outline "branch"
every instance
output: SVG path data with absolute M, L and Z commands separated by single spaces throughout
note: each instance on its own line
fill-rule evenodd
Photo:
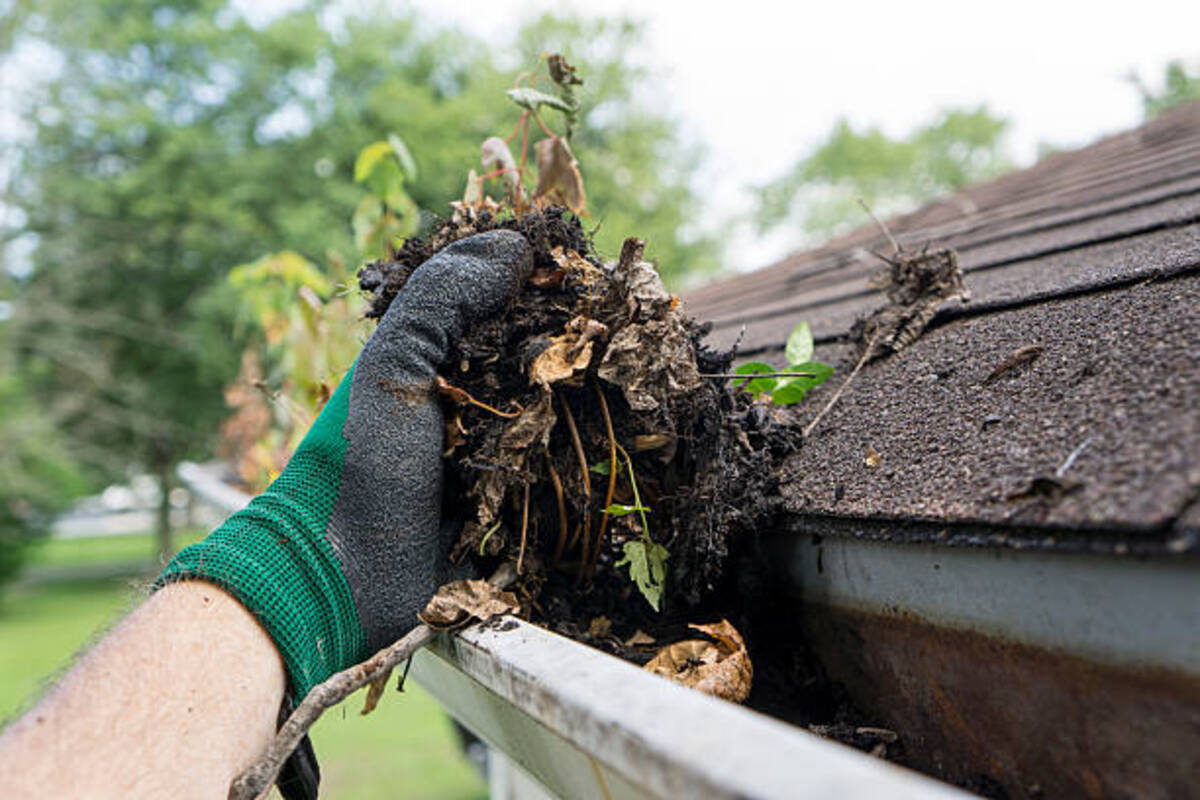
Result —
M 337 704 L 359 689 L 389 674 L 394 667 L 409 658 L 418 650 L 432 640 L 436 630 L 422 623 L 396 642 L 380 651 L 365 661 L 335 674 L 325 681 L 311 689 L 280 729 L 265 752 L 232 782 L 228 796 L 229 800 L 254 800 L 273 784 L 284 764 L 308 731 L 325 710 Z
M 312 688 L 280 728 L 267 750 L 231 783 L 228 800 L 254 800 L 274 783 L 282 767 L 308 731 L 326 709 L 333 707 L 362 687 L 387 680 L 394 667 L 410 658 L 433 639 L 438 630 L 421 623 L 403 637 L 364 661 L 338 673 Z M 489 578 L 490 582 L 503 588 L 515 580 L 517 574 L 510 564 L 504 564 Z

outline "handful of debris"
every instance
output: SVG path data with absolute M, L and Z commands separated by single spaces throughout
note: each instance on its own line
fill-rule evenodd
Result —
M 453 217 L 426 239 L 410 239 L 392 258 L 368 264 L 360 273 L 361 288 L 373 294 L 370 316 L 381 316 L 413 270 L 446 244 L 473 233 L 499 228 L 520 231 L 535 251 L 533 274 L 506 313 L 468 332 L 439 378 L 446 415 L 446 515 L 464 522 L 451 560 L 473 559 L 483 573 L 508 559 L 518 566 L 517 592 L 540 618 L 562 632 L 578 635 L 598 613 L 630 627 L 684 619 L 716 592 L 724 576 L 731 540 L 759 526 L 776 508 L 772 470 L 763 468 L 788 449 L 788 440 L 766 410 L 726 381 L 704 377 L 727 372 L 733 354 L 709 351 L 699 342 L 704 331 L 685 315 L 645 258 L 643 241 L 628 238 L 615 265 L 605 265 L 595 256 L 578 220 L 559 207 L 502 217 L 486 206 L 457 204 Z

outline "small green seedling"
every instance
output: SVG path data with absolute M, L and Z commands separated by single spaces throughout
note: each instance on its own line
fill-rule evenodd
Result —
M 833 368 L 821 362 L 813 361 L 814 343 L 810 325 L 806 322 L 800 322 L 791 333 L 786 344 L 785 353 L 789 366 L 782 370 L 764 362 L 748 362 L 739 366 L 734 372 L 739 375 L 761 375 L 765 377 L 752 378 L 739 387 L 754 395 L 757 400 L 767 396 L 774 405 L 792 405 L 802 401 L 808 391 L 825 382 L 833 373 Z M 779 372 L 796 373 L 806 373 L 805 376 L 779 377 Z
M 631 457 L 619 444 L 617 447 L 625 461 L 634 498 L 634 505 L 612 503 L 603 510 L 611 516 L 619 517 L 637 513 L 641 522 L 641 532 L 639 538 L 625 542 L 623 546 L 623 558 L 615 563 L 614 567 L 629 566 L 631 579 L 654 610 L 659 612 L 667 574 L 666 562 L 670 552 L 662 545 L 651 540 L 647 515 L 652 510 L 642 504 Z M 600 474 L 610 474 L 610 464 L 602 462 L 589 469 Z M 622 471 L 622 465 L 618 462 L 618 472 Z

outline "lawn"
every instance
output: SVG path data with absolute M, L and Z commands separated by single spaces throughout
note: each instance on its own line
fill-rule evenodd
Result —
M 428 695 L 411 683 L 402 696 L 390 690 L 376 711 L 365 719 L 358 714 L 362 696 L 352 697 L 343 707 L 329 711 L 312 732 L 323 774 L 322 795 L 329 798 L 462 800 L 487 797 L 484 784 L 460 754 L 450 723 Z M 70 661 L 72 655 L 116 621 L 139 596 L 138 579 L 118 579 L 28 582 L 6 589 L 0 599 L 0 720 L 19 710 Z M 136 560 L 153 549 L 150 537 L 119 537 L 94 540 L 55 541 L 38 548 L 30 567 L 52 565 L 56 568 L 73 564 L 85 567 Z

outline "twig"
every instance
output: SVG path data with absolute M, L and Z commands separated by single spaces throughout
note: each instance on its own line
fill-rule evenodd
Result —
M 524 491 L 521 534 L 520 537 L 520 546 L 517 563 L 517 573 L 522 574 L 523 560 L 526 550 L 529 515 L 530 493 L 530 483 L 526 481 L 524 487 Z
M 841 385 L 827 403 L 808 425 L 802 430 L 802 437 L 807 438 L 819 422 L 836 403 L 860 371 L 873 351 L 876 341 L 881 335 L 877 333 L 867 346 L 851 373 Z
M 390 673 L 393 668 L 432 640 L 437 631 L 424 624 L 419 624 L 404 637 L 375 654 L 365 661 L 335 674 L 309 691 L 278 732 L 265 753 L 232 782 L 228 796 L 229 800 L 253 800 L 266 790 L 276 779 L 280 770 L 309 729 L 326 709 L 335 705 L 359 689 Z
M 860 196 L 857 201 L 863 209 L 864 209 L 880 228 L 893 247 L 893 256 L 897 255 L 902 251 L 900 246 L 887 227 L 877 216 L 864 199 Z
M 1088 446 L 1094 437 L 1089 436 L 1079 445 L 1073 450 L 1055 472 L 1055 478 L 1062 478 L 1065 474 L 1074 464 L 1077 459 Z
M 752 380 L 760 378 L 803 377 L 814 378 L 819 376 L 813 373 L 797 372 L 773 372 L 771 373 L 699 373 L 699 377 L 713 379 L 741 379 Z
M 312 688 L 280 728 L 272 742 L 258 760 L 235 778 L 227 796 L 231 800 L 254 800 L 273 784 L 284 764 L 308 731 L 326 709 L 334 706 L 359 689 L 389 675 L 395 667 L 431 641 L 438 631 L 422 622 L 403 637 L 364 661 L 338 673 Z M 505 564 L 489 578 L 489 582 L 503 588 L 512 583 L 516 576 L 510 564 Z
M 562 554 L 567 542 L 568 520 L 565 505 L 562 482 L 547 452 L 546 456 L 548 472 L 556 495 L 557 506 L 559 514 L 560 529 L 553 557 L 553 563 L 556 567 L 560 562 Z
M 607 492 L 602 519 L 591 559 L 591 569 L 595 568 L 604 539 L 609 515 L 608 509 L 612 504 L 618 470 L 617 453 L 617 446 L 611 417 L 603 390 L 597 385 L 595 388 L 600 404 L 610 445 L 610 452 L 611 464 Z M 589 562 L 585 552 L 584 565 Z
M 637 508 L 643 527 L 643 537 L 648 541 L 652 541 L 650 537 L 650 530 L 646 514 L 646 509 L 641 500 L 637 484 L 633 463 L 629 454 L 621 445 L 617 444 L 616 447 L 625 460 L 629 471 L 629 477 L 634 499 L 635 507 Z

